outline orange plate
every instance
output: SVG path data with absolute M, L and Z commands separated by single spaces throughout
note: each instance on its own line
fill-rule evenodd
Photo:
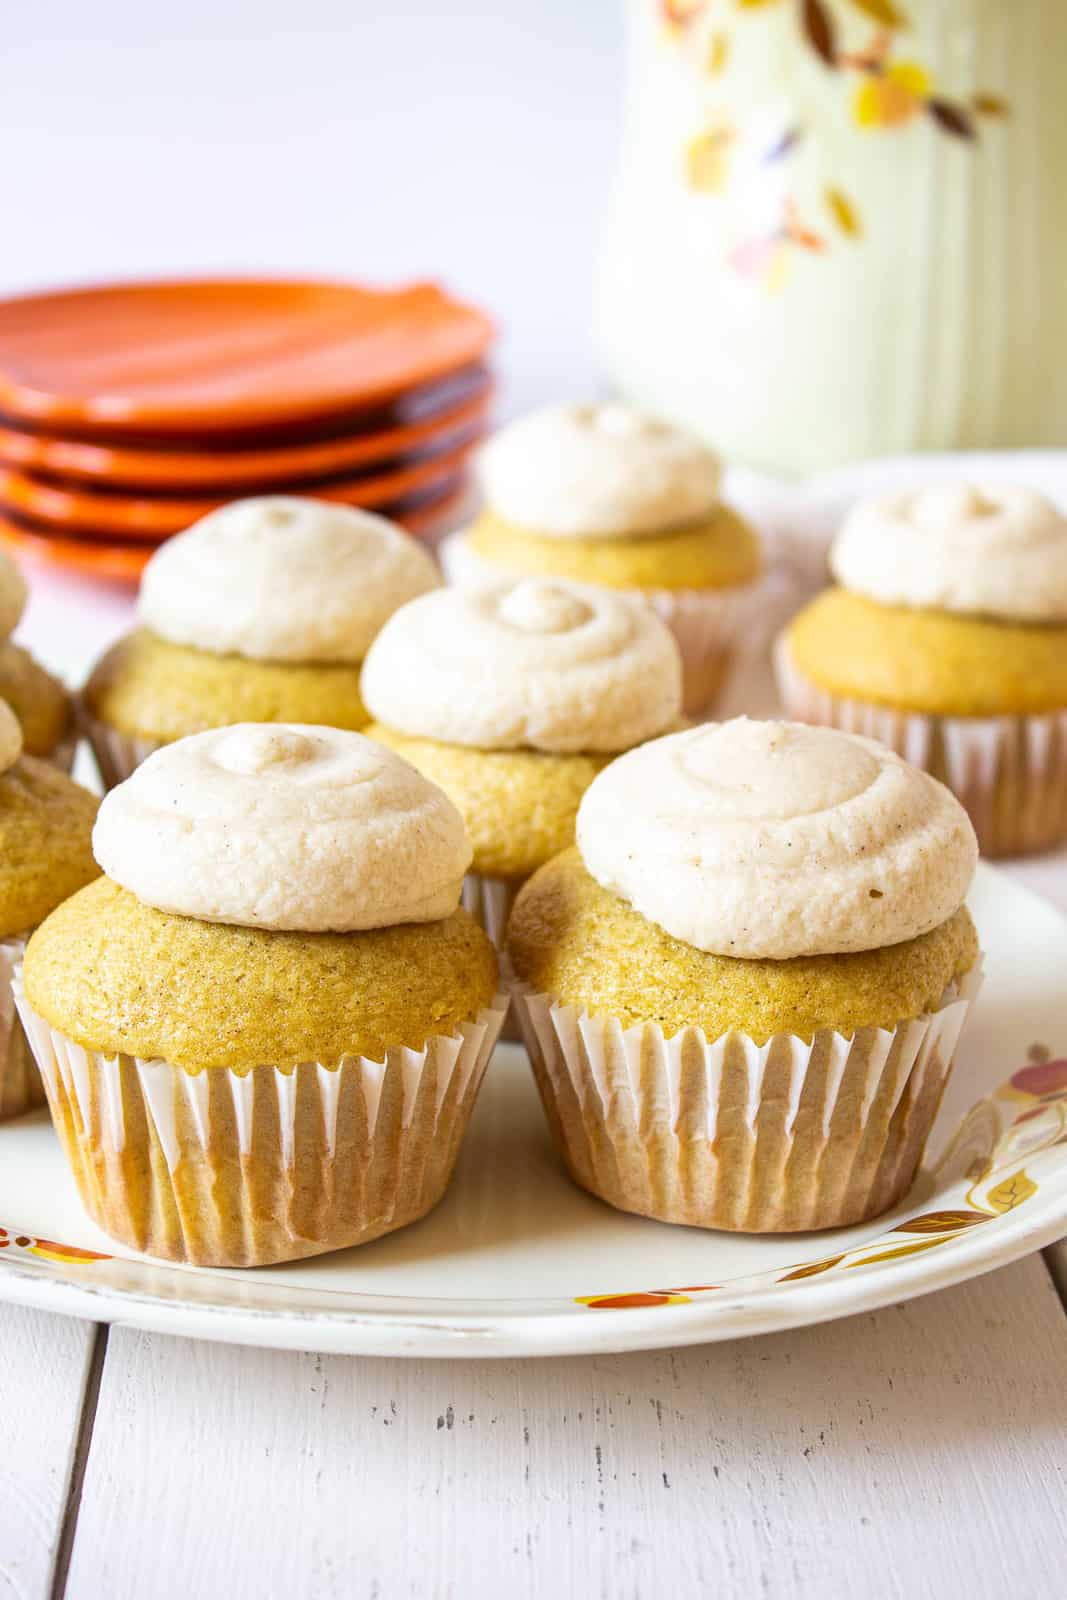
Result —
M 124 448 L 22 432 L 0 425 L 0 463 L 53 477 L 84 479 L 92 486 L 168 492 L 217 490 L 238 492 L 250 485 L 260 492 L 271 486 L 288 486 L 404 457 L 414 461 L 463 439 L 472 424 L 485 424 L 491 399 L 491 380 L 484 374 L 470 397 L 419 423 L 300 445 L 261 449 L 189 451 Z
M 22 421 L 77 432 L 89 427 L 120 436 L 132 430 L 183 433 L 287 424 L 379 403 L 482 358 L 494 334 L 486 315 L 454 299 L 430 282 L 392 290 L 308 280 L 190 280 L 105 286 L 18 297 L 0 302 L 0 410 Z
M 0 544 L 29 560 L 59 566 L 106 581 L 135 584 L 158 545 L 91 539 L 59 538 L 44 534 L 0 516 Z M 399 506 L 382 508 L 385 513 L 417 537 L 430 537 L 458 509 L 467 491 L 463 481 L 454 477 L 429 498 L 420 497 L 406 508 Z
M 131 498 L 126 495 L 61 487 L 8 469 L 0 469 L 0 508 L 46 533 L 157 542 L 190 526 L 197 519 L 235 498 L 231 495 L 181 498 Z M 380 508 L 455 475 L 481 436 L 481 430 L 468 429 L 462 442 L 435 454 L 413 466 L 402 466 L 387 473 L 332 479 L 304 487 L 304 492 L 319 498 L 371 509 Z

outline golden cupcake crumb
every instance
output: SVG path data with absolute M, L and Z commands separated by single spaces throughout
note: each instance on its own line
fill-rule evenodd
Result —
M 62 684 L 33 659 L 28 652 L 10 642 L 0 643 L 0 698 L 8 703 L 22 727 L 24 752 L 32 756 L 47 757 L 70 731 L 72 718 L 70 700 Z
M 553 576 L 594 583 L 613 588 L 708 589 L 736 586 L 752 581 L 762 571 L 758 536 L 737 513 L 722 505 L 707 520 L 652 536 L 625 538 L 562 538 L 546 536 L 507 521 L 490 510 L 483 511 L 468 531 L 469 548 L 489 562 L 515 573 Z
M 84 702 L 91 716 L 124 734 L 166 743 L 191 734 L 237 722 L 296 722 L 361 730 L 369 719 L 359 694 L 359 663 L 297 663 L 254 660 L 234 655 L 220 655 L 168 642 L 147 629 L 139 629 L 119 641 L 97 664 L 84 690 Z
M 529 750 L 491 751 L 410 737 L 378 723 L 371 723 L 364 732 L 389 747 L 444 790 L 462 814 L 474 850 L 473 871 L 494 877 L 521 880 L 573 843 L 576 815 L 583 795 L 599 771 L 614 758 L 609 754 L 550 754 Z
M 497 960 L 489 938 L 462 909 L 443 921 L 343 934 L 279 932 L 209 923 L 159 912 L 104 876 L 61 905 L 33 935 L 25 956 L 25 985 L 30 1003 L 54 1028 L 89 1050 L 164 1060 L 191 1073 L 208 1067 L 246 1071 L 258 1065 L 291 1066 L 310 1061 L 332 1066 L 349 1053 L 381 1060 L 391 1045 L 420 1049 L 431 1036 L 449 1034 L 488 1005 L 497 989 Z
M 97 877 L 100 872 L 91 851 L 91 833 L 98 805 L 97 798 L 47 763 L 25 755 L 0 776 L 0 938 L 21 933 L 37 925 L 61 901 Z
M 750 960 L 708 954 L 674 938 L 594 881 L 575 848 L 542 867 L 519 893 L 508 928 L 508 949 L 518 977 L 536 990 L 592 1013 L 615 1016 L 625 1025 L 648 1021 L 658 1024 L 668 1038 L 689 1026 L 701 1028 L 710 1040 L 735 1029 L 762 1043 L 778 1032 L 791 1032 L 808 1041 L 817 1029 L 832 1028 L 847 1034 L 861 1027 L 892 1028 L 901 1021 L 919 1016 L 937 1005 L 951 981 L 973 968 L 978 956 L 977 935 L 966 907 L 931 932 L 900 944 L 871 951 L 773 960 Z
M 932 715 L 965 716 L 1024 715 L 1067 707 L 1067 624 L 1053 625 L 1018 623 L 887 605 L 838 587 L 821 594 L 795 618 L 786 635 L 790 655 L 799 672 L 823 689 L 840 696 Z

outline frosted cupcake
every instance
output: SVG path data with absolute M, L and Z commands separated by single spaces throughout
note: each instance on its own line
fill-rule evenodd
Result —
M 678 650 L 666 625 L 637 597 L 550 579 L 525 579 L 468 590 L 450 589 L 423 596 L 396 612 L 373 643 L 364 666 L 361 691 L 374 720 L 366 732 L 403 756 L 447 793 L 462 813 L 474 848 L 473 868 L 465 886 L 465 901 L 499 942 L 515 890 L 536 868 L 573 842 L 578 803 L 595 776 L 617 753 L 678 725 L 682 675 Z
M 966 806 L 985 854 L 1004 855 L 1041 850 L 1067 839 L 1067 521 L 1047 500 L 1025 488 L 948 485 L 867 499 L 851 512 L 831 549 L 831 567 L 841 587 L 825 592 L 797 616 L 778 644 L 777 661 L 782 696 L 790 715 L 874 736 L 947 783 Z
M 395 608 L 440 582 L 429 552 L 386 519 L 347 507 L 293 497 L 266 497 L 235 502 L 209 515 L 163 546 L 146 566 L 139 598 L 140 627 L 109 650 L 93 671 L 82 696 L 87 730 L 106 787 L 123 780 L 148 753 L 171 741 L 207 729 L 245 721 L 313 723 L 358 731 L 368 720 L 359 693 L 359 667 L 373 637 Z
M 910 1187 L 939 1104 L 976 979 L 979 947 L 964 901 L 978 852 L 966 813 L 943 786 L 872 741 L 822 729 L 741 719 L 671 735 L 623 756 L 593 782 L 579 809 L 578 846 L 542 868 L 519 894 L 509 925 L 508 949 L 517 975 L 519 1016 L 552 1130 L 574 1180 L 614 1206 L 666 1221 L 756 1233 L 836 1227 L 869 1219 L 897 1203 Z
M 40 665 L 28 651 L 13 643 L 10 636 L 22 617 L 28 597 L 27 584 L 14 562 L 0 549 L 0 698 L 11 708 L 21 728 L 22 746 L 27 755 L 48 761 L 66 773 L 71 770 L 77 742 L 72 703 L 63 685 Z
M 741 642 L 754 626 L 759 612 L 760 545 L 755 532 L 720 500 L 720 462 L 696 436 L 621 406 L 565 405 L 537 412 L 500 431 L 479 454 L 479 474 L 487 507 L 469 529 L 445 542 L 441 560 L 452 582 L 475 583 L 506 574 L 553 576 L 642 593 L 675 632 L 684 663 L 684 709 L 695 713 L 710 705 Z
M 106 875 L 67 901 L 40 926 L 26 949 L 18 1005 L 47 1089 L 52 1115 L 87 1210 L 105 1231 L 134 1249 L 173 1260 L 223 1266 L 263 1265 L 363 1243 L 423 1216 L 443 1194 L 504 1012 L 492 942 L 457 904 L 470 853 L 460 816 L 443 794 L 385 749 L 354 733 L 317 727 L 242 725 L 190 737 L 155 753 L 101 805 L 93 846 Z
M 0 701 L 0 1121 L 43 1103 L 43 1089 L 14 1008 L 12 977 L 31 931 L 66 897 L 98 875 L 89 840 L 97 808 L 97 799 L 50 764 L 23 754 L 22 735 L 13 713 Z

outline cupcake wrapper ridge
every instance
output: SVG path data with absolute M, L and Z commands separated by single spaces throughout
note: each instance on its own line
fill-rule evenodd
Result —
M 16 1011 L 13 989 L 13 976 L 21 961 L 29 934 L 0 941 L 0 1122 L 45 1104 L 45 1091 L 22 1026 Z
M 578 1184 L 619 1209 L 670 1222 L 738 1232 L 764 1233 L 833 1228 L 871 1219 L 899 1202 L 914 1178 L 947 1081 L 961 1030 L 981 977 L 977 970 L 949 988 L 936 1011 L 888 1030 L 868 1027 L 847 1036 L 829 1029 L 817 1031 L 811 1043 L 784 1032 L 761 1044 L 736 1031 L 711 1042 L 695 1027 L 668 1038 L 654 1022 L 625 1027 L 617 1018 L 591 1015 L 517 983 L 513 997 L 548 1120 L 568 1170 Z
M 983 855 L 997 857 L 1038 853 L 1067 839 L 1067 709 L 1043 714 L 1023 714 L 984 718 L 913 713 L 835 694 L 816 685 L 796 667 L 784 638 L 780 638 L 775 649 L 775 670 L 783 705 L 792 718 L 874 738 L 946 784 L 962 803 L 970 816 Z
M 83 707 L 80 716 L 83 731 L 91 749 L 106 793 L 127 779 L 146 758 L 160 748 L 164 742 L 124 734 L 93 717 Z
M 718 589 L 636 589 L 629 591 L 647 601 L 675 635 L 683 661 L 683 711 L 691 716 L 707 710 L 719 693 L 736 658 L 750 656 L 765 648 L 783 603 L 783 582 L 772 568 L 760 578 L 747 584 Z M 465 530 L 446 537 L 439 549 L 440 563 L 448 581 L 458 586 L 475 586 L 510 574 L 471 551 Z
M 361 1244 L 421 1218 L 444 1194 L 509 1002 L 504 994 L 450 1035 L 433 1037 L 421 1050 L 391 1047 L 382 1062 L 348 1055 L 332 1067 L 310 1062 L 288 1070 L 262 1064 L 243 1074 L 214 1067 L 190 1074 L 166 1062 L 88 1051 L 50 1026 L 30 1005 L 16 973 L 14 998 L 44 1082 L 52 1117 L 87 1211 L 104 1231 L 136 1251 L 203 1266 L 261 1266 Z

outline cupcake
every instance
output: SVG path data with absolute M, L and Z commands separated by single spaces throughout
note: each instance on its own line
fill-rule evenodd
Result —
M 106 1232 L 137 1251 L 201 1265 L 260 1266 L 366 1242 L 424 1216 L 445 1190 L 503 1014 L 493 945 L 457 903 L 470 852 L 460 816 L 444 795 L 388 751 L 355 733 L 313 726 L 241 725 L 190 737 L 158 751 L 104 800 L 92 842 L 105 875 L 48 916 L 27 945 L 17 1003 L 46 1086 L 52 1116 L 87 1210 Z
M 77 742 L 72 703 L 63 685 L 40 665 L 29 652 L 12 642 L 10 636 L 22 617 L 28 596 L 25 580 L 15 563 L 0 549 L 0 697 L 12 710 L 21 729 L 22 747 L 27 755 L 47 761 L 68 774 L 72 766 Z
M 43 1089 L 15 1011 L 12 980 L 30 932 L 65 898 L 97 876 L 90 841 L 98 801 L 51 764 L 23 754 L 22 736 L 17 720 L 7 705 L 0 701 L 0 1121 L 43 1103 Z
M 316 500 L 277 496 L 237 501 L 211 514 L 160 548 L 145 568 L 139 599 L 140 627 L 109 650 L 93 671 L 83 693 L 84 721 L 106 788 L 124 779 L 152 750 L 189 734 L 240 722 L 299 722 L 357 730 L 368 721 L 359 693 L 359 666 L 377 630 L 398 606 L 440 582 L 430 553 L 385 518 Z
M 677 725 L 682 697 L 679 652 L 668 629 L 645 603 L 634 596 L 552 579 L 535 578 L 495 583 L 478 589 L 447 589 L 424 595 L 396 612 L 369 650 L 360 687 L 374 720 L 366 732 L 401 755 L 448 794 L 463 816 L 475 853 L 464 899 L 498 943 L 517 887 L 539 866 L 572 843 L 579 802 L 595 776 L 616 754 Z
M 996 856 L 1039 851 L 1067 839 L 1067 520 L 1044 498 L 1024 488 L 944 485 L 864 500 L 848 516 L 831 550 L 831 566 L 840 586 L 824 593 L 798 615 L 778 643 L 777 666 L 783 700 L 790 715 L 876 737 L 946 783 L 965 804 L 985 854 Z
M 684 709 L 695 713 L 708 707 L 718 691 L 738 647 L 754 627 L 758 615 L 762 562 L 758 537 L 738 515 L 720 502 L 720 461 L 696 436 L 621 406 L 566 405 L 537 412 L 500 431 L 480 453 L 479 476 L 487 506 L 471 527 L 444 542 L 441 561 L 452 582 L 475 583 L 503 574 L 560 577 L 643 594 L 674 631 L 684 662 Z
M 978 946 L 964 900 L 978 852 L 967 814 L 945 788 L 874 741 L 794 724 L 737 720 L 672 734 L 621 757 L 594 780 L 579 809 L 578 845 L 540 869 L 516 898 L 508 935 L 519 1016 L 551 1128 L 574 1180 L 615 1207 L 666 1221 L 752 1233 L 832 1228 L 866 1220 L 897 1204 L 911 1185 L 952 1064 L 956 1042 L 977 980 Z

